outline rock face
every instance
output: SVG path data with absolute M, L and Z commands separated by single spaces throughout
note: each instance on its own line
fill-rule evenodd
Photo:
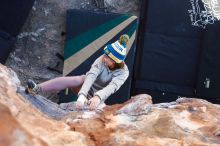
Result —
M 42 111 L 42 107 L 38 107 L 28 99 L 17 92 L 17 87 L 21 86 L 16 74 L 10 69 L 2 65 L 0 65 L 0 137 L 0 146 L 31 146 L 68 146 L 72 145 L 83 146 L 153 146 L 169 146 L 173 145 L 178 146 L 193 146 L 197 145 L 208 146 L 220 146 L 220 105 L 216 105 L 200 99 L 192 98 L 180 98 L 176 101 L 170 103 L 152 104 L 151 97 L 145 94 L 135 96 L 125 103 L 106 107 L 102 113 L 93 111 L 77 111 L 73 109 L 70 111 L 64 110 L 65 114 L 58 120 L 51 118 L 50 113 L 44 111 L 52 107 L 45 107 Z M 55 106 L 55 102 L 50 104 L 54 104 L 53 109 L 56 110 L 60 110 L 59 105 Z
M 129 0 L 104 0 L 104 6 L 110 11 L 120 13 L 126 13 L 124 12 L 132 13 L 137 16 L 139 15 L 140 7 L 140 0 L 131 0 L 133 1 Z

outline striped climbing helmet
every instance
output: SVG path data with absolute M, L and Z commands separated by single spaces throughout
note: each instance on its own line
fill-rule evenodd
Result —
M 121 36 L 120 36 L 119 40 L 111 44 L 107 45 L 104 49 L 104 53 L 113 60 L 117 63 L 120 63 L 124 61 L 126 56 L 126 45 L 129 39 L 129 36 L 125 34 Z

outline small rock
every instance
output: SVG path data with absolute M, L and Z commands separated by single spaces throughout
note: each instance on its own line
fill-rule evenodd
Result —
M 33 37 L 31 37 L 31 40 L 35 42 L 37 42 L 37 40 Z
M 42 28 L 37 29 L 36 33 L 38 33 L 38 34 L 45 30 L 47 28 L 44 27 Z
M 38 37 L 39 35 L 37 33 L 33 32 L 30 34 L 35 37 Z
M 132 116 L 136 116 L 140 115 L 147 114 L 151 111 L 152 105 L 152 97 L 146 94 L 140 94 L 135 96 L 130 99 L 128 104 L 127 104 L 118 111 L 117 114 L 126 114 Z
M 50 9 L 45 9 L 44 12 L 45 16 L 49 16 L 48 15 L 50 11 Z
M 169 103 L 164 103 L 154 104 L 155 107 L 162 108 L 175 108 L 176 102 L 171 102 Z
M 217 131 L 215 134 L 215 136 L 219 136 L 220 138 L 220 131 Z
M 76 110 L 76 107 L 74 102 L 69 102 L 71 103 L 61 103 L 59 106 L 61 109 L 69 111 L 73 111 Z
M 33 6 L 32 9 L 34 11 L 36 11 L 36 7 Z
M 21 33 L 16 37 L 19 39 L 20 39 L 29 35 L 29 33 L 25 32 Z
M 183 103 L 191 102 L 192 100 L 192 99 L 184 97 L 180 97 L 182 98 L 178 98 L 176 101 L 178 104 Z
M 207 111 L 207 107 L 203 106 L 202 108 L 201 106 L 201 110 L 205 113 Z
M 197 110 L 197 108 L 195 107 L 189 106 L 188 109 L 189 112 L 196 112 Z

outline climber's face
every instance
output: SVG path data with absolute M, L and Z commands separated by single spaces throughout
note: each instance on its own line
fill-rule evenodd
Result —
M 115 61 L 114 61 L 106 55 L 104 54 L 103 58 L 103 62 L 111 69 L 113 69 L 115 66 Z

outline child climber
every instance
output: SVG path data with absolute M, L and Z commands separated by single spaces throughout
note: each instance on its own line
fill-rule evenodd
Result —
M 77 109 L 82 109 L 86 106 L 88 106 L 90 110 L 94 110 L 98 108 L 101 108 L 105 106 L 105 101 L 109 96 L 117 91 L 125 82 L 129 75 L 129 71 L 124 61 L 126 56 L 126 46 L 129 39 L 129 35 L 123 34 L 125 35 L 120 36 L 119 40 L 111 44 L 107 45 L 104 49 L 104 54 L 95 60 L 90 69 L 86 74 L 87 75 L 76 76 L 64 77 L 60 77 L 38 84 L 31 80 L 28 80 L 28 91 L 36 94 L 42 92 L 54 91 L 58 91 L 63 89 L 68 88 L 76 89 L 81 87 L 78 93 L 78 98 L 76 102 Z

